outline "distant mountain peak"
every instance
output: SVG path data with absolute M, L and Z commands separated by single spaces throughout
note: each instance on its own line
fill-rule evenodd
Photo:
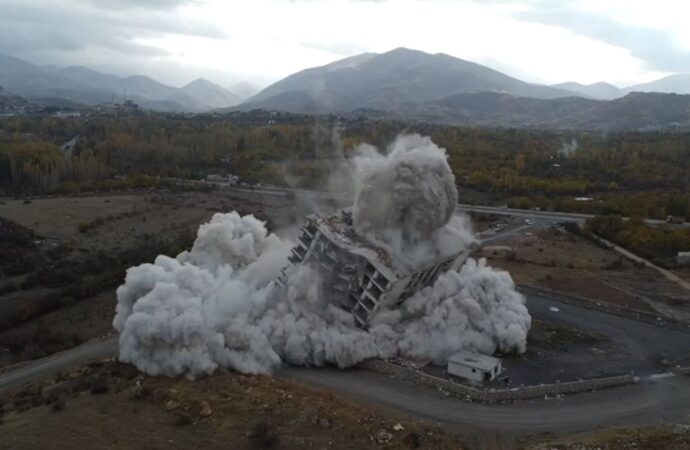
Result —
M 417 103 L 438 99 L 456 94 L 478 92 L 500 92 L 520 96 L 543 98 L 552 98 L 573 95 L 565 90 L 527 83 L 481 65 L 443 54 L 431 54 L 403 47 L 379 54 L 367 53 L 346 58 L 324 66 L 309 68 L 296 73 L 268 87 L 243 104 L 243 108 L 260 108 L 284 110 L 301 113 L 308 112 L 333 113 L 351 111 L 357 109 L 375 109 L 385 111 L 395 110 L 405 103 Z
M 430 54 L 422 51 L 401 46 L 388 51 L 381 54 L 417 54 L 430 55 Z
M 677 73 L 653 81 L 632 86 L 627 88 L 626 91 L 630 92 L 634 91 L 649 92 L 674 93 L 681 94 L 690 94 L 690 73 Z
M 32 65 L 32 64 L 19 58 L 7 54 L 1 53 L 0 54 L 0 62 L 4 63 L 11 62 L 16 64 L 27 65 Z
M 221 87 L 216 84 L 203 77 L 200 77 L 186 84 L 182 89 L 186 87 L 193 86 L 216 86 Z
M 236 105 L 240 103 L 242 99 L 232 92 L 204 78 L 197 78 L 181 88 L 181 91 L 203 103 L 216 108 L 224 108 Z
M 588 85 L 591 87 L 597 86 L 614 88 L 617 89 L 621 89 L 616 86 L 610 83 L 606 82 L 595 82 Z
M 554 87 L 571 91 L 575 94 L 591 98 L 605 100 L 610 100 L 622 97 L 625 93 L 625 91 L 612 84 L 604 82 L 599 82 L 588 84 L 584 84 L 570 81 L 551 86 Z
M 207 85 L 207 90 L 199 88 L 185 91 L 159 82 L 147 76 L 137 75 L 122 77 L 97 71 L 81 66 L 61 67 L 36 65 L 14 57 L 0 54 L 0 83 L 9 91 L 31 99 L 44 98 L 61 98 L 88 105 L 93 105 L 126 97 L 149 109 L 168 111 L 174 110 L 196 112 L 231 106 L 239 103 L 239 98 L 217 86 L 215 92 L 209 93 L 211 83 L 197 83 L 197 85 Z
M 259 89 L 251 83 L 244 81 L 234 84 L 226 89 L 233 93 L 237 96 L 243 101 L 255 95 L 259 92 Z

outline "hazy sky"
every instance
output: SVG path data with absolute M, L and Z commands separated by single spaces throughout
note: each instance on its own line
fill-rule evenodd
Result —
M 552 84 L 571 80 L 588 83 L 604 80 L 622 86 L 647 81 L 675 72 L 690 72 L 690 0 L 303 0 L 0 0 L 0 51 L 41 64 L 80 65 L 120 74 L 141 73 L 178 86 L 202 75 L 225 86 L 242 79 L 261 86 L 299 70 L 363 52 L 383 52 L 402 46 L 434 53 L 441 52 L 483 64 L 528 81 Z

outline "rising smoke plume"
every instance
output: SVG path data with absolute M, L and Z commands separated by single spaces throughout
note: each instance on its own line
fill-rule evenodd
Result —
M 355 326 L 354 316 L 330 303 L 322 288 L 319 271 L 307 265 L 289 267 L 285 290 L 273 281 L 286 264 L 292 243 L 268 232 L 261 220 L 232 213 L 214 215 L 210 222 L 201 226 L 192 249 L 173 258 L 161 255 L 153 262 L 128 269 L 124 284 L 117 289 L 117 311 L 113 325 L 120 334 L 120 360 L 136 365 L 140 370 L 153 375 L 184 375 L 193 378 L 225 366 L 245 373 L 269 373 L 284 361 L 291 364 L 320 366 L 332 363 L 344 369 L 370 357 L 390 358 L 396 356 L 432 360 L 440 365 L 457 350 L 468 349 L 483 353 L 524 351 L 531 318 L 509 274 L 486 267 L 485 261 L 468 260 L 459 271 L 450 271 L 440 276 L 436 282 L 406 299 L 398 309 L 379 311 L 366 331 Z M 383 245 L 410 266 L 439 255 L 452 254 L 475 242 L 465 221 L 452 217 L 457 195 L 445 153 L 428 139 L 416 135 L 399 137 L 384 156 L 370 146 L 363 146 L 353 162 L 356 197 L 353 214 L 357 231 L 377 245 Z
M 358 155 L 354 158 L 356 193 L 353 218 L 356 231 L 362 235 L 398 232 L 406 246 L 413 246 L 426 239 L 435 230 L 445 225 L 450 220 L 457 202 L 457 192 L 455 186 L 455 178 L 448 164 L 445 152 L 434 144 L 430 138 L 417 135 L 399 136 L 391 146 L 387 155 L 380 154 L 373 146 L 362 146 Z
M 458 217 L 451 223 L 457 202 L 455 178 L 448 164 L 445 151 L 434 144 L 430 138 L 417 135 L 398 136 L 390 146 L 386 155 L 380 154 L 374 146 L 362 145 L 353 161 L 356 191 L 353 210 L 354 227 L 359 234 L 391 254 L 395 265 L 402 269 L 414 270 L 418 266 L 425 266 L 430 261 L 456 254 L 475 241 L 466 222 Z

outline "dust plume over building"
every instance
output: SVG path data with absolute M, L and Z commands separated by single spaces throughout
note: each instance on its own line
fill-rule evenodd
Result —
M 484 353 L 524 351 L 531 318 L 509 274 L 486 266 L 485 261 L 466 260 L 463 265 L 435 275 L 433 283 L 415 291 L 394 305 L 379 305 L 363 326 L 354 313 L 336 302 L 317 263 L 289 263 L 292 248 L 299 245 L 268 232 L 264 224 L 253 217 L 232 213 L 214 215 L 210 222 L 201 226 L 192 249 L 173 258 L 161 255 L 152 263 L 129 268 L 124 284 L 117 291 L 118 301 L 114 327 L 120 334 L 120 360 L 136 365 L 140 370 L 153 375 L 185 375 L 192 378 L 211 373 L 220 366 L 246 373 L 269 373 L 283 362 L 311 366 L 332 364 L 345 368 L 372 357 L 426 358 L 442 365 L 452 353 L 465 349 Z M 356 194 L 351 214 L 356 237 L 389 257 L 391 266 L 404 272 L 467 250 L 475 241 L 467 222 L 453 214 L 458 195 L 445 152 L 429 139 L 414 135 L 398 137 L 384 155 L 372 146 L 361 145 L 351 163 Z

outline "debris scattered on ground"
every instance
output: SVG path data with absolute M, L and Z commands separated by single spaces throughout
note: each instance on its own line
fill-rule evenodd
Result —
M 212 410 L 210 405 L 209 402 L 205 400 L 201 402 L 201 408 L 199 414 L 202 417 L 210 417 L 212 414 Z

